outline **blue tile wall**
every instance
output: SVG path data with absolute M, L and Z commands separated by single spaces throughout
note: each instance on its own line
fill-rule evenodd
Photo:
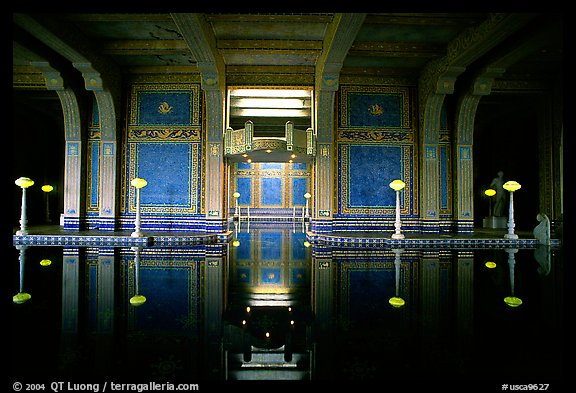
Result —
M 306 206 L 306 199 L 303 195 L 307 192 L 312 192 L 308 188 L 308 178 L 292 178 L 292 206 Z
M 349 202 L 348 206 L 353 207 L 395 207 L 396 199 L 395 192 L 389 187 L 389 183 L 396 179 L 403 179 L 403 166 L 402 151 L 401 147 L 377 145 L 351 145 L 349 149 Z
M 187 143 L 138 143 L 137 148 L 137 171 L 136 176 L 143 178 L 149 183 L 141 191 L 141 206 L 168 206 L 191 207 L 191 182 L 193 178 L 191 163 L 191 144 Z
M 440 146 L 439 151 L 440 149 L 440 196 L 441 196 L 440 200 L 442 209 L 448 209 L 448 189 L 447 156 L 447 148 L 444 146 Z
M 240 194 L 240 197 L 238 199 L 238 203 L 242 206 L 251 205 L 252 200 L 251 196 L 252 192 L 252 178 L 246 178 L 242 177 L 237 179 L 237 190 Z
M 89 142 L 89 146 L 90 158 L 91 161 L 90 166 L 90 181 L 88 193 L 89 193 L 89 209 L 97 210 L 99 205 L 99 164 L 99 157 L 100 147 L 98 141 L 94 142 Z
M 402 97 L 400 94 L 388 93 L 366 93 L 368 92 L 354 93 L 348 93 L 349 125 L 352 127 L 383 127 L 398 128 L 402 126 Z
M 267 207 L 280 207 L 284 204 L 282 203 L 283 197 L 283 185 L 282 178 L 261 178 L 261 205 Z
M 157 91 L 153 92 L 149 91 L 147 92 L 140 92 L 139 97 L 138 120 L 138 125 L 191 125 L 193 101 L 193 92 L 189 91 Z

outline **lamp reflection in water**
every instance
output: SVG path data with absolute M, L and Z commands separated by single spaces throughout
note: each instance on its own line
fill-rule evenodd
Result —
M 16 235 L 24 235 L 28 234 L 27 227 L 26 199 L 26 189 L 34 184 L 34 181 L 29 178 L 25 177 L 19 177 L 15 182 L 15 184 L 22 188 L 22 193 L 21 208 L 20 229 L 16 233 Z
M 522 300 L 514 295 L 514 280 L 515 260 L 515 256 L 514 254 L 518 252 L 518 249 L 510 248 L 512 249 L 504 249 L 508 254 L 508 260 L 509 270 L 511 289 L 511 295 L 504 298 L 504 302 L 511 307 L 517 307 L 522 304 Z
M 24 278 L 25 256 L 25 252 L 28 248 L 25 246 L 15 246 L 19 251 L 19 292 L 13 296 L 13 302 L 17 304 L 22 304 L 29 300 L 32 296 L 28 293 L 24 292 L 23 286 Z
M 513 196 L 514 192 L 520 189 L 521 185 L 515 181 L 507 181 L 503 186 L 503 188 L 510 192 L 509 208 L 508 229 L 508 233 L 504 235 L 504 238 L 509 239 L 518 239 L 518 235 L 514 233 L 514 228 L 515 226 L 514 219 Z
M 139 277 L 140 261 L 140 257 L 141 247 L 132 247 L 131 249 L 135 252 L 134 257 L 134 261 L 135 283 L 135 295 L 130 298 L 130 304 L 135 307 L 140 306 L 146 302 L 146 297 L 140 294 L 139 289 Z
M 141 230 L 140 202 L 140 189 L 147 185 L 147 180 L 140 178 L 135 178 L 131 180 L 131 185 L 136 188 L 136 209 L 135 230 L 131 233 L 131 237 L 140 237 L 144 236 Z
M 395 267 L 395 295 L 389 299 L 389 304 L 396 308 L 399 308 L 405 305 L 405 300 L 399 296 L 399 288 L 400 272 L 401 260 L 400 256 L 404 249 L 394 249 L 395 257 L 394 263 Z
M 234 221 L 234 236 L 233 241 L 232 243 L 233 247 L 238 247 L 240 246 L 240 242 L 238 239 L 238 234 L 240 230 L 240 221 L 238 220 L 239 221 Z
M 392 181 L 389 185 L 396 193 L 396 210 L 395 225 L 394 223 L 395 228 L 395 232 L 392 236 L 392 239 L 404 239 L 404 235 L 400 231 L 401 226 L 400 217 L 400 191 L 405 187 L 405 183 L 401 180 L 396 180 Z

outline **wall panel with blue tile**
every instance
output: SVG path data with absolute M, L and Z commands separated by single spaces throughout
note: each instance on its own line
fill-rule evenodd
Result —
M 150 218 L 157 217 L 162 220 L 155 221 L 155 229 L 193 229 L 195 220 L 203 218 L 203 200 L 202 135 L 200 109 L 201 92 L 199 84 L 133 84 L 130 89 L 129 112 L 129 123 L 126 130 L 126 135 L 123 190 L 122 215 L 128 217 L 135 214 L 135 191 L 129 182 L 136 177 L 144 178 L 148 183 L 141 191 L 141 213 Z
M 418 186 L 414 179 L 416 164 L 414 154 L 416 144 L 415 129 L 416 125 L 414 109 L 411 105 L 415 91 L 412 87 L 398 86 L 343 86 L 340 90 L 338 98 L 339 120 L 336 134 L 337 146 L 336 194 L 338 203 L 334 208 L 334 218 L 341 219 L 367 218 L 371 217 L 386 218 L 395 216 L 396 194 L 389 186 L 390 182 L 399 179 L 405 182 L 406 186 L 400 193 L 400 202 L 401 214 L 405 217 L 416 217 L 418 210 Z

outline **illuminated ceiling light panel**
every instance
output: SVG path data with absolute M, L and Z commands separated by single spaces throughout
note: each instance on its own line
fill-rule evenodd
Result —
M 308 111 L 295 109 L 273 109 L 253 108 L 244 109 L 234 110 L 234 115 L 239 116 L 252 117 L 250 116 L 269 117 L 308 117 Z
M 290 89 L 286 90 L 278 89 L 230 89 L 230 97 L 300 97 L 307 98 L 311 97 L 311 91 L 309 90 Z
M 291 98 L 284 99 L 280 98 L 242 98 L 234 101 L 234 107 L 243 108 L 288 108 L 299 109 L 307 107 L 303 99 Z

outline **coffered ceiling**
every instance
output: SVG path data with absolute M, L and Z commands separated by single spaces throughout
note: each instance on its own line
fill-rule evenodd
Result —
M 309 13 L 199 14 L 169 13 L 96 13 L 53 14 L 13 14 L 13 89 L 40 95 L 47 90 L 47 75 L 53 71 L 63 76 L 89 68 L 92 72 L 112 73 L 119 79 L 151 76 L 177 79 L 195 77 L 204 84 L 213 77 L 224 86 L 245 86 L 250 85 L 319 87 L 321 82 L 336 76 L 338 83 L 353 83 L 363 78 L 369 82 L 375 78 L 395 79 L 416 85 L 423 74 L 438 64 L 451 63 L 467 70 L 498 66 L 505 71 L 500 78 L 550 81 L 562 74 L 563 42 L 562 16 L 557 14 L 421 13 L 369 13 L 365 14 Z M 246 120 L 238 117 L 235 126 Z

